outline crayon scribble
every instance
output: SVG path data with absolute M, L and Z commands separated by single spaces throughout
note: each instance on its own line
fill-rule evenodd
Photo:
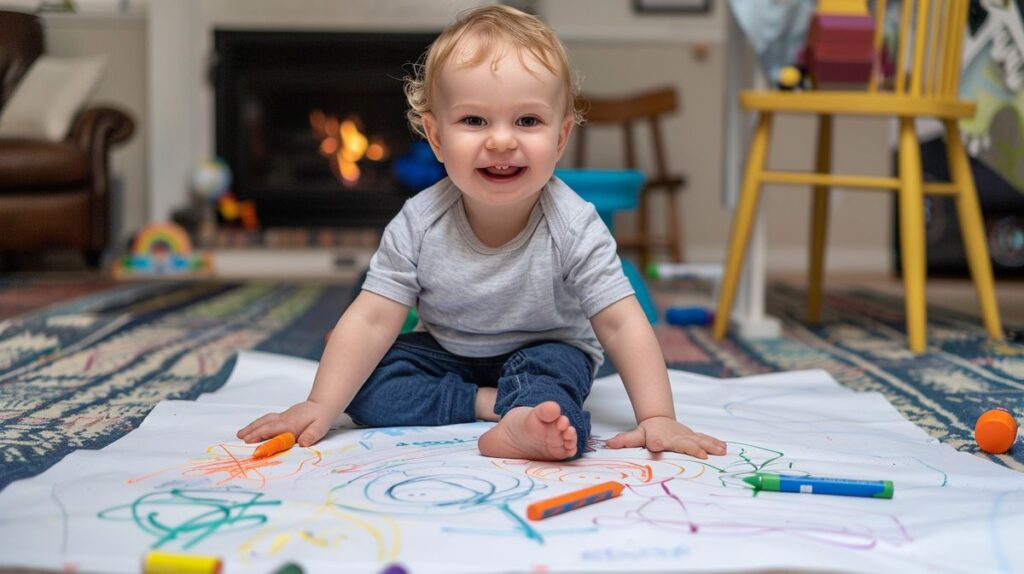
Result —
M 97 517 L 104 520 L 132 522 L 143 531 L 157 539 L 150 547 L 154 549 L 175 545 L 183 549 L 189 549 L 210 536 L 258 527 L 267 522 L 268 517 L 258 511 L 280 505 L 280 500 L 262 500 L 264 493 L 230 489 L 172 489 L 145 494 L 129 504 L 112 507 L 97 513 Z
M 522 499 L 535 490 L 545 488 L 529 478 L 521 478 L 494 468 L 484 459 L 479 466 L 462 466 L 438 460 L 391 464 L 355 477 L 347 483 L 331 489 L 330 499 L 336 506 L 359 512 L 397 516 L 434 516 L 455 515 L 497 510 L 513 523 L 512 532 L 538 542 L 543 542 L 543 536 L 509 507 L 509 503 Z M 474 529 L 468 532 L 491 534 L 509 534 L 509 529 Z
M 376 562 L 381 563 L 397 560 L 401 547 L 401 529 L 394 517 L 366 515 L 346 511 L 326 501 L 314 507 L 312 513 L 297 520 L 279 521 L 280 525 L 268 524 L 255 535 L 239 546 L 239 554 L 243 561 L 250 563 L 266 558 L 271 559 L 277 558 L 287 551 L 292 556 L 308 556 L 311 551 L 325 551 L 331 555 L 360 556 L 370 554 Z M 292 504 L 290 508 L 294 511 L 301 506 Z
M 128 484 L 138 483 L 168 472 L 180 472 L 181 476 L 191 478 L 197 477 L 211 479 L 219 486 L 235 482 L 247 488 L 264 489 L 269 481 L 276 481 L 300 475 L 309 468 L 319 466 L 323 459 L 323 453 L 316 449 L 296 447 L 269 457 L 258 459 L 251 458 L 251 454 L 256 445 L 242 445 L 221 443 L 207 448 L 207 458 L 194 459 L 185 464 L 165 468 L 129 479 Z
M 630 493 L 642 498 L 639 506 L 620 515 L 606 515 L 595 518 L 594 523 L 601 528 L 633 528 L 641 525 L 693 535 L 718 536 L 747 538 L 758 535 L 784 535 L 850 550 L 869 550 L 882 543 L 899 547 L 912 541 L 907 529 L 894 514 L 835 503 L 824 497 L 802 499 L 800 505 L 794 505 L 784 499 L 759 499 L 755 505 L 748 494 L 732 494 L 717 487 L 694 492 L 695 483 L 669 479 L 650 485 L 628 485 Z

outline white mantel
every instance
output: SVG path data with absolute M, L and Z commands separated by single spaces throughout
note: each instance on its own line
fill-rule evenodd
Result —
M 188 177 L 197 163 L 214 155 L 213 90 L 207 78 L 214 29 L 319 30 L 416 32 L 441 30 L 460 10 L 487 2 L 468 0 L 356 0 L 306 0 L 287 2 L 276 0 L 150 0 L 148 10 L 148 106 L 151 111 L 149 152 L 150 178 L 149 220 L 169 220 L 172 211 L 188 202 Z

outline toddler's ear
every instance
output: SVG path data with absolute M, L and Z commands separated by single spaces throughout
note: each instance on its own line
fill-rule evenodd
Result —
M 556 161 L 561 159 L 571 134 L 572 130 L 575 125 L 574 117 L 570 115 L 569 117 L 565 118 L 559 132 L 559 137 L 557 147 L 557 156 Z
M 427 140 L 435 156 L 439 162 L 444 163 L 443 155 L 440 143 L 439 130 L 438 122 L 435 116 L 431 112 L 427 112 L 420 115 L 424 130 L 427 136 Z

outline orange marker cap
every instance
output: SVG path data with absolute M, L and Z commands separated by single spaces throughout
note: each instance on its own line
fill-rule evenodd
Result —
M 984 451 L 991 454 L 998 454 L 1005 453 L 1015 443 L 1018 427 L 1017 422 L 1008 410 L 1001 408 L 997 408 L 986 411 L 978 418 L 975 428 L 975 436 L 978 446 Z

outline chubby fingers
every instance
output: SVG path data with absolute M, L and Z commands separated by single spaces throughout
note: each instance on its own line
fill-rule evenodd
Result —
M 702 433 L 696 433 L 696 435 L 698 442 L 708 453 L 716 455 L 723 455 L 727 453 L 727 444 L 719 439 Z
M 299 435 L 296 442 L 302 447 L 308 447 L 315 443 L 325 436 L 329 429 L 329 424 L 324 424 L 314 418 L 306 425 L 304 430 Z
M 679 453 L 690 455 L 700 459 L 707 459 L 709 454 L 718 455 L 725 455 L 727 450 L 725 443 L 713 437 L 700 433 L 694 433 L 686 435 L 677 435 L 673 437 L 666 443 L 660 444 L 658 450 L 668 450 Z M 651 450 L 655 450 L 649 443 L 648 448 Z M 658 441 L 658 439 L 649 442 Z
M 237 437 L 247 443 L 251 443 L 261 441 L 276 435 L 267 429 L 268 427 L 279 421 L 281 417 L 281 413 L 268 413 L 258 418 L 236 433 Z
M 633 448 L 645 446 L 645 433 L 640 427 L 632 430 L 619 433 L 612 438 L 605 442 L 608 448 Z

